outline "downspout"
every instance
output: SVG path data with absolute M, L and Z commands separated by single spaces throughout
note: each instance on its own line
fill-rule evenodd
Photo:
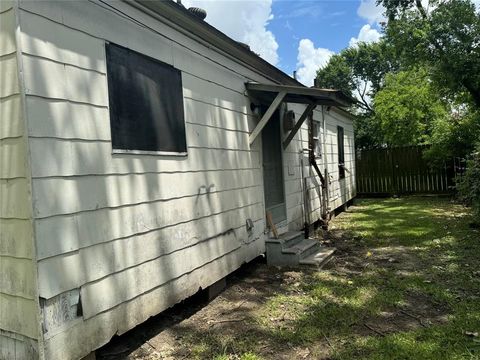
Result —
M 316 161 L 314 150 L 313 127 L 313 113 L 309 116 L 308 127 L 308 132 L 309 140 L 308 138 L 309 147 L 308 145 L 309 157 L 309 165 L 313 168 L 320 179 L 321 185 L 321 209 L 322 226 L 324 229 L 328 229 L 328 206 L 329 202 L 328 195 L 328 187 L 329 183 L 327 166 L 326 165 L 324 176 L 321 171 Z M 322 138 L 324 148 L 323 150 L 326 155 L 325 133 L 326 131 L 325 119 L 322 105 L 322 117 L 324 132 Z M 326 164 L 325 159 L 323 164 Z
M 307 238 L 309 237 L 309 216 L 310 212 L 309 199 L 309 193 L 307 180 L 304 174 L 304 168 L 305 164 L 304 157 L 304 153 L 305 149 L 303 149 L 299 151 L 301 167 L 301 173 L 303 192 L 303 197 L 304 225 L 304 237 Z
M 313 111 L 309 119 L 308 125 L 309 137 L 309 164 L 314 170 L 318 176 L 320 180 L 321 186 L 321 198 L 320 200 L 322 204 L 321 206 L 322 210 L 322 220 L 324 223 L 323 217 L 324 209 L 323 211 L 324 205 L 324 200 L 323 202 L 326 185 L 326 179 L 322 173 L 316 161 L 314 147 L 313 123 Z

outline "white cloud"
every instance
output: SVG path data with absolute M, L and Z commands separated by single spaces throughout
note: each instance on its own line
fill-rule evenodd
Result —
M 360 30 L 357 38 L 353 37 L 350 39 L 349 46 L 351 47 L 356 45 L 360 42 L 370 43 L 379 41 L 382 35 L 380 32 L 373 28 L 372 28 L 370 24 L 365 24 Z
M 201 7 L 207 11 L 207 16 L 206 21 L 235 40 L 246 43 L 250 46 L 251 50 L 258 54 L 264 59 L 274 65 L 278 64 L 279 59 L 277 51 L 278 49 L 278 44 L 273 33 L 267 29 L 268 22 L 273 19 L 272 8 L 272 0 L 253 0 L 249 1 L 229 0 L 183 0 L 182 3 L 187 7 Z
M 312 86 L 314 78 L 316 77 L 316 73 L 318 69 L 327 64 L 330 58 L 335 53 L 328 49 L 322 48 L 315 48 L 314 43 L 309 39 L 303 39 L 299 42 L 297 62 L 297 77 L 300 82 L 307 86 Z
M 359 8 L 357 10 L 357 14 L 362 18 L 366 19 L 369 24 L 379 23 L 385 21 L 386 19 L 384 15 L 385 9 L 383 6 L 377 6 L 376 0 L 361 0 Z

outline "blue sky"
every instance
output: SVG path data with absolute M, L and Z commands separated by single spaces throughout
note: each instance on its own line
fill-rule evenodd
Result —
M 383 9 L 376 6 L 375 0 L 211 0 L 181 0 L 186 7 L 195 6 L 204 8 L 208 13 L 206 21 L 236 40 L 249 44 L 251 49 L 263 58 L 290 75 L 296 70 L 299 81 L 309 86 L 313 84 L 313 79 L 318 68 L 326 64 L 331 55 L 358 41 L 377 42 L 380 36 L 378 23 L 383 20 Z
M 343 48 L 347 47 L 351 38 L 358 36 L 360 30 L 365 24 L 365 20 L 358 15 L 359 1 L 285 1 L 279 0 L 273 2 L 272 10 L 274 17 L 267 27 L 275 36 L 279 45 L 278 51 L 279 57 L 278 67 L 291 75 L 297 66 L 297 52 L 300 39 L 311 39 L 317 47 L 325 48 L 337 53 Z
M 311 86 L 317 70 L 326 64 L 331 56 L 347 46 L 354 46 L 358 41 L 369 42 L 378 41 L 381 36 L 379 23 L 385 21 L 384 8 L 376 5 L 376 0 L 181 0 L 186 7 L 195 6 L 204 8 L 207 12 L 206 21 L 234 39 L 248 44 L 253 51 L 291 76 L 296 69 L 298 80 L 307 86 Z M 424 6 L 428 8 L 430 0 L 421 0 Z M 480 12 L 480 0 L 472 0 L 476 5 Z

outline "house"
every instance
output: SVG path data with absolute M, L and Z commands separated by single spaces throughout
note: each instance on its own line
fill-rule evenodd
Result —
M 352 118 L 343 108 L 351 101 L 339 91 L 307 88 L 228 37 L 173 1 L 19 1 L 0 1 L 0 359 L 78 359 L 172 305 L 213 284 L 266 251 L 270 263 L 314 262 L 318 243 L 302 236 L 312 223 L 328 220 L 329 214 L 355 197 L 354 144 Z M 273 224 L 281 239 L 272 238 Z

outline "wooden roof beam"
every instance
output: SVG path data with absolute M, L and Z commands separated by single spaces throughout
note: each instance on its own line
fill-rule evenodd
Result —
M 304 111 L 299 119 L 295 124 L 294 128 L 292 129 L 283 143 L 283 149 L 285 150 L 288 146 L 293 138 L 296 134 L 310 113 L 314 110 L 317 105 L 315 103 L 307 105 Z
M 280 91 L 275 98 L 255 128 L 250 135 L 249 139 L 250 145 L 253 144 L 253 143 L 258 136 L 266 125 L 274 113 L 278 108 L 282 102 L 285 97 L 287 93 L 286 91 Z

